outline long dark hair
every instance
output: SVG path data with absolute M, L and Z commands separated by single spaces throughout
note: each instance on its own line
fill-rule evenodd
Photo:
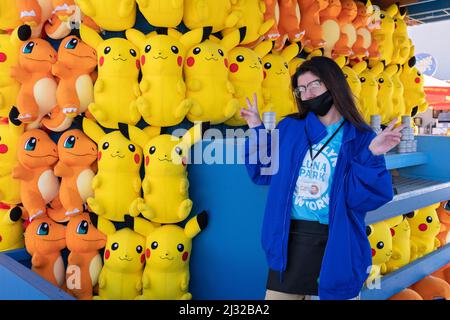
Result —
M 343 72 L 337 63 L 333 60 L 326 57 L 318 56 L 310 59 L 301 64 L 292 78 L 292 87 L 296 89 L 298 77 L 306 72 L 310 72 L 319 77 L 331 94 L 333 98 L 335 107 L 342 116 L 353 124 L 358 129 L 364 131 L 369 129 L 369 127 L 357 109 L 353 95 Z M 308 111 L 301 107 L 301 101 L 299 98 L 295 97 L 299 111 L 298 113 L 289 115 L 290 118 L 303 119 L 307 116 Z

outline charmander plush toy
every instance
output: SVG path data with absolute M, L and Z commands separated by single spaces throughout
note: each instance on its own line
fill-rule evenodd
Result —
M 125 126 L 123 133 L 116 131 L 107 134 L 93 121 L 83 117 L 82 124 L 84 133 L 94 141 L 98 146 L 98 172 L 92 181 L 92 187 L 94 191 L 94 196 L 87 199 L 87 203 L 92 211 L 106 219 L 118 222 L 124 221 L 124 216 L 130 214 L 134 216 L 138 215 L 136 208 L 139 201 L 143 202 L 141 195 L 141 179 L 139 174 L 142 161 L 142 150 L 140 146 L 131 142 L 126 132 L 128 128 Z
M 441 246 L 443 246 L 450 242 L 449 232 L 450 230 L 450 200 L 442 202 L 437 210 L 438 217 L 441 224 L 441 227 L 440 232 L 437 237 L 439 239 Z
M 395 25 L 393 17 L 398 11 L 398 6 L 394 4 L 385 10 L 375 10 L 375 15 L 378 16 L 373 19 L 381 21 L 380 28 L 373 29 L 372 36 L 378 46 L 379 57 L 375 58 L 371 58 L 371 60 L 380 61 L 384 61 L 386 65 L 389 65 L 391 62 L 394 49 L 393 35 L 395 30 Z
M 153 222 L 166 224 L 171 223 L 177 223 L 186 219 L 191 211 L 193 203 L 189 198 L 189 182 L 187 176 L 187 167 L 190 148 L 196 143 L 202 139 L 204 133 L 208 128 L 208 124 L 200 124 L 195 125 L 180 138 L 170 135 L 161 135 L 155 130 L 152 132 L 146 132 L 131 126 L 127 129 L 130 139 L 144 149 L 145 165 L 145 170 L 146 174 L 142 184 L 144 195 L 144 202 L 138 203 L 138 211 L 142 213 L 145 217 Z
M 223 30 L 226 28 L 234 28 L 238 22 L 240 15 L 232 10 L 232 4 L 236 4 L 237 0 L 184 0 L 184 9 L 183 22 L 191 30 L 208 26 L 212 26 L 212 32 L 215 33 Z
M 390 226 L 390 230 L 392 237 L 392 250 L 393 252 L 390 260 L 386 262 L 387 272 L 392 272 L 397 270 L 408 264 L 410 262 L 411 240 L 411 229 L 408 221 L 406 217 L 402 217 L 400 221 L 395 223 Z
M 370 1 L 367 1 L 365 5 L 362 1 L 356 1 L 357 9 L 357 16 L 353 22 L 353 24 L 356 30 L 357 37 L 352 49 L 353 52 L 350 57 L 352 60 L 356 60 L 356 63 L 361 62 L 364 58 L 369 56 L 369 49 L 372 43 L 372 35 L 370 30 L 368 26 L 370 22 L 370 18 L 373 13 L 374 9 Z
M 53 168 L 58 160 L 57 146 L 44 131 L 38 129 L 34 129 L 24 133 L 20 138 L 18 145 L 18 164 L 13 170 L 12 178 L 20 180 L 21 198 L 23 205 L 28 212 L 31 219 L 43 214 L 47 214 L 47 205 L 58 196 L 59 184 L 58 178 L 54 175 Z
M 203 28 L 194 30 L 182 35 L 172 29 L 159 30 L 159 34 L 151 34 L 147 36 L 135 29 L 131 29 L 126 32 L 127 38 L 138 47 L 141 52 L 141 65 L 143 76 L 140 83 L 140 87 L 142 94 L 137 100 L 137 106 L 140 113 L 149 125 L 159 127 L 167 127 L 174 126 L 182 122 L 192 106 L 192 101 L 186 98 L 186 85 L 183 78 L 183 65 L 186 58 L 187 50 L 197 44 L 209 36 L 210 32 L 210 28 Z
M 20 13 L 20 19 L 22 24 L 30 26 L 32 31 L 32 38 L 40 38 L 43 34 L 43 30 L 45 25 L 51 17 L 53 9 L 52 4 L 52 0 L 15 0 L 18 9 Z M 13 0 L 9 0 L 12 2 Z
M 136 100 L 141 94 L 138 79 L 140 68 L 140 62 L 139 49 L 134 44 L 127 40 L 122 38 L 111 38 L 107 40 L 103 40 L 94 30 L 82 24 L 80 29 L 81 39 L 90 46 L 96 49 L 98 57 L 98 78 L 94 87 L 94 102 L 89 105 L 89 110 L 98 122 L 104 127 L 116 129 L 119 122 L 135 125 L 140 120 L 141 116 L 137 107 Z
M 98 155 L 97 149 L 97 145 L 91 140 L 80 130 L 74 129 L 65 132 L 60 138 L 58 144 L 58 150 L 59 160 L 54 169 L 55 175 L 62 178 L 59 194 L 60 201 L 65 209 L 66 215 L 70 215 L 82 213 L 87 199 L 94 196 L 92 185 L 92 181 L 95 175 L 95 172 L 93 167 Z
M 436 210 L 439 206 L 439 204 L 435 204 L 415 211 L 406 215 L 411 228 L 411 262 L 426 255 L 437 249 L 440 245 L 439 241 L 436 237 L 439 232 L 441 227 Z
M 235 96 L 239 101 L 239 105 L 242 107 L 246 106 L 246 101 L 247 97 L 252 97 L 255 93 L 258 99 L 260 108 L 263 108 L 264 103 L 262 91 L 262 84 L 264 77 L 262 58 L 272 50 L 273 45 L 273 41 L 265 41 L 258 45 L 254 50 L 243 47 L 237 47 L 231 50 L 229 54 L 229 67 L 230 73 L 229 78 L 235 89 Z M 240 116 L 240 108 L 234 116 L 224 123 L 231 126 L 241 126 L 246 125 L 246 121 Z
M 338 41 L 337 41 L 333 50 L 333 56 L 344 56 L 349 57 L 352 53 L 352 48 L 357 39 L 356 29 L 353 23 L 358 13 L 357 6 L 354 0 L 341 0 L 341 4 L 342 8 L 340 13 L 338 17 L 338 21 L 340 26 L 340 37 Z
M 282 38 L 285 40 L 289 40 L 290 43 L 297 42 L 301 41 L 305 34 L 305 30 L 300 29 L 301 14 L 297 0 L 279 0 L 279 22 L 278 29 Z M 282 41 L 278 41 L 278 43 L 284 43 L 283 39 Z M 283 48 L 276 46 L 280 49 Z
M 271 112 L 276 112 L 276 122 L 278 122 L 287 115 L 298 111 L 292 91 L 291 78 L 289 72 L 289 62 L 295 58 L 300 53 L 301 48 L 299 43 L 293 43 L 284 49 L 280 54 L 272 53 L 267 55 L 263 58 L 264 80 L 262 84 L 265 107 L 260 109 L 261 117 L 264 112 L 273 111 Z
M 432 276 L 428 276 L 411 286 L 411 289 L 415 291 L 425 300 L 450 300 L 450 284 L 443 280 L 439 278 Z
M 18 119 L 26 124 L 28 129 L 35 129 L 40 127 L 40 121 L 52 110 L 57 106 L 56 96 L 57 82 L 51 72 L 53 64 L 56 62 L 57 55 L 50 43 L 42 39 L 31 39 L 23 44 L 20 51 L 19 60 L 19 66 L 11 67 L 11 76 L 21 83 L 21 87 L 17 99 L 17 107 L 20 113 Z
M 298 0 L 299 5 L 301 14 L 300 26 L 300 30 L 305 30 L 305 35 L 303 40 L 305 48 L 309 51 L 313 51 L 317 49 L 322 48 L 325 44 L 325 40 L 321 24 L 321 20 L 320 13 L 324 10 L 329 6 L 329 0 Z
M 338 18 L 340 14 L 342 9 L 342 5 L 340 0 L 329 0 L 329 5 L 325 9 L 320 12 L 320 20 L 321 24 L 322 34 L 324 41 L 323 47 L 324 49 L 324 56 L 328 57 L 332 57 L 332 52 L 341 35 L 339 22 Z
M 145 237 L 129 228 L 127 228 L 116 231 L 112 224 L 100 217 L 97 228 L 103 233 L 107 235 L 107 241 L 104 254 L 104 265 L 100 273 L 98 284 L 99 284 L 99 292 L 97 296 L 94 296 L 94 300 L 133 300 L 142 294 L 142 279 L 145 260 Z
M 423 298 L 415 291 L 411 289 L 407 288 L 403 290 L 389 298 L 388 300 L 423 300 Z
M 237 28 L 246 27 L 245 37 L 239 42 L 243 45 L 252 44 L 257 44 L 270 29 L 275 22 L 273 19 L 265 21 L 264 16 L 266 8 L 263 0 L 234 0 L 232 3 L 232 11 L 238 15 L 239 19 L 236 25 L 232 28 L 227 28 L 221 33 L 225 36 L 231 33 Z
M 65 282 L 65 266 L 60 252 L 66 247 L 66 241 L 65 237 L 66 233 L 65 226 L 55 222 L 47 216 L 44 215 L 32 221 L 28 226 L 25 232 L 25 244 L 27 252 L 32 256 L 31 262 L 33 271 L 49 282 L 58 287 L 63 287 Z
M 363 61 L 358 63 L 362 68 L 366 66 L 359 76 L 361 84 L 361 88 L 360 101 L 359 105 L 365 120 L 369 123 L 372 115 L 379 115 L 380 111 L 378 105 L 378 100 L 377 100 L 379 88 L 377 78 L 384 70 L 384 65 L 381 63 L 376 65 L 372 68 L 367 68 L 367 63 Z
M 14 207 L 14 208 L 9 205 L 0 202 L 0 252 L 3 252 L 23 248 L 24 246 L 24 237 L 23 235 L 24 231 L 22 217 L 22 211 L 19 207 Z
M 11 120 L 7 118 L 0 118 L 0 204 L 9 205 L 15 205 L 21 203 L 20 192 L 20 181 L 13 178 L 13 169 L 17 166 L 18 158 L 17 152 L 19 140 L 24 130 L 24 126 L 19 122 L 21 121 L 14 120 L 14 109 L 17 115 L 17 109 L 13 108 L 12 113 Z
M 62 41 L 58 51 L 58 60 L 52 67 L 52 74 L 59 79 L 56 95 L 57 104 L 57 108 L 53 110 L 49 118 L 45 118 L 42 122 L 44 126 L 54 132 L 61 132 L 68 129 L 72 125 L 73 119 L 76 115 L 86 112 L 90 104 L 94 102 L 94 71 L 97 65 L 97 58 L 96 51 L 83 42 L 78 38 L 74 36 L 69 36 Z
M 236 47 L 245 36 L 245 27 L 228 34 L 221 40 L 212 40 L 208 39 L 188 50 L 187 57 L 184 67 L 184 71 L 187 88 L 187 98 L 192 100 L 192 106 L 187 116 L 188 120 L 192 122 L 200 121 L 215 124 L 220 124 L 232 117 L 239 108 L 239 101 L 232 96 L 235 92 L 233 85 L 229 80 L 229 70 L 228 55 L 230 50 Z
M 280 33 L 278 28 L 279 20 L 279 14 L 278 14 L 280 10 L 279 7 L 278 0 L 264 0 L 266 9 L 264 15 L 264 20 L 267 21 L 273 19 L 275 22 L 266 34 L 265 39 L 274 41 L 280 38 Z
M 164 225 L 156 228 L 152 223 L 142 219 L 135 221 L 135 230 L 140 233 L 146 236 L 146 247 L 145 251 L 146 263 L 142 279 L 143 290 L 143 294 L 136 298 L 140 300 L 192 300 L 192 295 L 189 291 L 189 283 L 190 279 L 189 266 L 190 258 L 192 250 L 192 239 L 207 227 L 207 213 L 203 212 L 188 221 L 184 228 L 174 225 Z
M 0 1 L 0 33 L 8 32 L 13 30 L 21 25 L 20 14 L 17 6 L 15 0 L 7 1 L 9 0 Z
M 153 26 L 158 27 L 175 28 L 182 22 L 184 11 L 184 0 L 136 0 L 137 3 L 141 12 L 144 16 L 147 21 Z
M 367 226 L 366 231 L 371 247 L 372 251 L 372 267 L 370 273 L 366 283 L 370 283 L 382 275 L 386 274 L 387 270 L 386 263 L 391 258 L 392 252 L 392 237 L 389 226 L 386 222 L 383 221 Z
M 136 21 L 136 0 L 75 0 L 75 2 L 80 8 L 83 13 L 94 20 L 94 21 L 101 29 L 111 31 L 122 31 L 133 27 Z
M 102 258 L 98 251 L 106 246 L 106 235 L 99 231 L 96 226 L 98 218 L 93 213 L 80 213 L 82 214 L 72 215 L 66 229 L 66 238 L 67 248 L 71 251 L 68 260 L 68 265 L 66 271 L 66 285 L 69 293 L 79 300 L 91 300 L 93 297 L 93 289 L 98 283 L 99 276 L 103 265 Z

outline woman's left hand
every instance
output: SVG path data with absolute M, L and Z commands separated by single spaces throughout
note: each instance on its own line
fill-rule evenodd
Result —
M 369 150 L 376 156 L 385 154 L 391 150 L 399 144 L 401 140 L 401 130 L 406 126 L 402 125 L 394 129 L 397 119 L 394 119 L 385 130 L 380 133 L 376 138 L 374 138 L 369 146 Z

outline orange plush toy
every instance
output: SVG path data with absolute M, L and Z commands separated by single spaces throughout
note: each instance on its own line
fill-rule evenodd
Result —
M 325 42 L 323 46 L 324 48 L 324 56 L 332 58 L 332 52 L 341 35 L 340 30 L 340 26 L 338 18 L 340 14 L 342 9 L 342 5 L 340 0 L 329 0 L 329 6 L 325 9 L 320 12 L 320 17 L 322 33 L 323 38 Z
M 68 258 L 68 264 L 66 272 L 66 281 L 67 291 L 72 295 L 79 300 L 91 300 L 93 296 L 93 288 L 97 285 L 100 273 L 103 265 L 101 256 L 98 251 L 106 246 L 106 236 L 96 228 L 96 222 L 97 218 L 95 214 L 83 213 L 71 217 L 66 229 L 66 239 L 67 247 L 71 252 Z
M 297 0 L 279 0 L 279 23 L 278 27 L 281 37 L 281 41 L 278 41 L 277 44 L 276 49 L 282 49 L 286 40 L 288 40 L 292 43 L 301 41 L 304 37 L 305 31 L 300 29 L 300 12 Z
M 446 265 L 432 274 L 432 276 L 437 277 L 445 281 L 450 284 L 450 263 Z
M 450 285 L 445 281 L 439 278 L 432 276 L 428 276 L 411 286 L 410 288 L 415 291 L 425 300 L 442 300 L 440 299 L 450 300 Z
M 265 38 L 271 40 L 276 40 L 280 37 L 280 33 L 278 28 L 279 20 L 277 16 L 278 2 L 278 0 L 265 0 L 266 12 L 265 10 L 264 16 L 264 20 L 267 21 L 271 19 L 273 19 L 275 22 L 272 26 L 270 30 L 266 33 Z
M 334 48 L 333 55 L 334 57 L 343 56 L 349 56 L 353 53 L 352 48 L 357 39 L 356 29 L 353 22 L 357 16 L 358 12 L 356 3 L 352 0 L 341 0 L 342 8 L 338 20 L 340 27 L 340 37 Z
M 47 212 L 46 205 L 56 198 L 58 194 L 59 184 L 58 178 L 53 174 L 53 167 L 58 159 L 57 146 L 43 130 L 35 129 L 24 133 L 19 139 L 18 158 L 18 164 L 13 170 L 13 178 L 17 179 L 21 181 L 21 199 L 24 206 L 29 213 L 31 219 L 32 219 Z
M 406 288 L 388 299 L 389 300 L 423 300 L 423 298 L 415 291 L 411 289 Z
M 450 228 L 450 200 L 441 203 L 440 207 L 437 210 L 437 212 L 441 226 L 440 232 L 437 237 L 441 244 L 441 246 L 445 246 L 448 243 L 450 243 L 450 238 L 449 234 Z
M 60 198 L 62 205 L 65 209 L 65 214 L 68 215 L 82 213 L 86 202 L 87 198 L 93 197 L 94 193 L 92 187 L 92 181 L 95 175 L 93 166 L 97 158 L 97 145 L 85 135 L 82 131 L 76 129 L 65 132 L 60 138 L 58 144 L 58 150 L 59 160 L 54 169 L 55 175 L 61 177 Z
M 300 30 L 305 30 L 304 44 L 308 51 L 312 51 L 316 49 L 322 48 L 325 44 L 325 40 L 323 36 L 320 15 L 321 11 L 327 8 L 329 4 L 329 0 L 298 0 L 299 5 L 301 14 Z
M 56 94 L 57 106 L 52 112 L 50 118 L 45 118 L 41 123 L 53 132 L 61 132 L 69 128 L 73 122 L 73 118 L 79 114 L 87 111 L 88 107 L 94 100 L 94 82 L 95 76 L 94 71 L 97 65 L 97 57 L 96 50 L 87 45 L 78 38 L 74 36 L 69 36 L 62 41 L 58 51 L 58 60 L 52 67 L 52 72 L 59 80 Z
M 56 92 L 57 84 L 51 72 L 52 66 L 56 61 L 57 55 L 51 44 L 44 40 L 40 39 L 31 39 L 22 46 L 19 57 L 19 66 L 11 68 L 11 75 L 22 84 L 17 99 L 17 107 L 20 113 L 17 119 L 28 125 L 26 129 L 37 129 L 40 125 L 40 121 L 57 105 L 56 98 Z
M 31 27 L 32 31 L 32 37 L 37 38 L 41 37 L 44 26 L 51 17 L 53 9 L 52 0 L 15 0 L 17 6 L 20 12 L 20 19 L 22 23 Z M 8 0 L 13 2 L 14 0 Z
M 356 1 L 357 9 L 357 16 L 353 22 L 357 34 L 357 38 L 352 48 L 353 53 L 350 58 L 356 63 L 361 62 L 364 57 L 369 57 L 369 49 L 372 43 L 372 37 L 371 32 L 369 29 L 370 18 L 373 13 L 373 7 L 369 0 L 366 5 L 360 1 Z
M 32 270 L 39 275 L 54 285 L 60 287 L 64 286 L 65 278 L 65 269 L 63 260 L 60 251 L 66 247 L 66 242 L 65 237 L 66 231 L 64 226 L 55 222 L 47 216 L 45 215 L 32 221 L 28 226 L 25 232 L 25 241 L 26 249 L 32 257 Z

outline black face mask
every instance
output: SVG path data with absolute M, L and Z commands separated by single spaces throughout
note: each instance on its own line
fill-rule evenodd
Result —
M 327 91 L 321 95 L 309 100 L 305 101 L 301 100 L 301 106 L 307 110 L 312 112 L 317 115 L 322 117 L 326 115 L 330 110 L 334 103 L 333 98 L 330 92 L 328 91 Z

